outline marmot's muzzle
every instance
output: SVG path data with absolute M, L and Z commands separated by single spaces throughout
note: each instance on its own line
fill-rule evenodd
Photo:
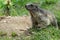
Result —
M 25 5 L 25 7 L 28 11 L 28 5 Z

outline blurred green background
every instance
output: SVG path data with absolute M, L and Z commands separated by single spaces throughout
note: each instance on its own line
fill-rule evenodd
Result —
M 6 6 L 8 6 L 9 10 L 10 11 L 9 14 L 10 14 L 10 16 L 21 16 L 21 15 L 28 15 L 29 14 L 28 11 L 25 8 L 24 6 L 25 6 L 25 4 L 27 4 L 27 3 L 37 3 L 38 6 L 42 8 L 47 9 L 53 11 L 57 15 L 59 14 L 59 10 L 56 10 L 57 7 L 56 6 L 57 6 L 57 3 L 59 0 L 9 0 L 9 4 L 7 3 L 8 0 L 0 0 L 0 16 L 2 16 L 2 15 L 7 15 L 5 14 L 5 11 L 8 11 L 6 10 Z M 8 5 L 7 5 L 8 4 Z M 57 11 L 57 12 L 56 12 Z

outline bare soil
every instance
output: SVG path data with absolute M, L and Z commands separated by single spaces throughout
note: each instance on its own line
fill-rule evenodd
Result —
M 30 28 L 31 28 L 32 24 L 30 16 L 17 16 L 13 17 L 9 16 L 7 17 L 1 17 L 0 20 L 0 31 L 7 32 L 8 35 L 13 32 L 16 32 L 18 34 L 23 33 L 25 29 L 26 30 Z

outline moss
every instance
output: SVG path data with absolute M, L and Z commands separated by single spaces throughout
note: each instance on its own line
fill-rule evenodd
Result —
M 14 37 L 18 36 L 14 31 L 13 33 L 12 31 L 11 36 Z

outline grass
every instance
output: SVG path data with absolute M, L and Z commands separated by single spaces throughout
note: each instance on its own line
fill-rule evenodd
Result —
M 22 34 L 19 36 L 15 36 L 16 34 L 17 33 L 13 32 L 12 33 L 13 36 L 9 37 L 7 36 L 3 36 L 1 37 L 0 35 L 0 40 L 60 40 L 60 30 L 58 30 L 52 26 L 50 26 L 44 29 L 36 29 L 32 28 L 29 30 L 32 34 L 29 36 Z
M 29 30 L 32 32 L 32 35 L 25 37 L 24 40 L 59 40 L 60 38 L 60 30 L 57 30 L 56 28 L 49 26 L 51 27 L 49 27 L 45 29 L 38 29 L 40 30 L 33 29 Z

